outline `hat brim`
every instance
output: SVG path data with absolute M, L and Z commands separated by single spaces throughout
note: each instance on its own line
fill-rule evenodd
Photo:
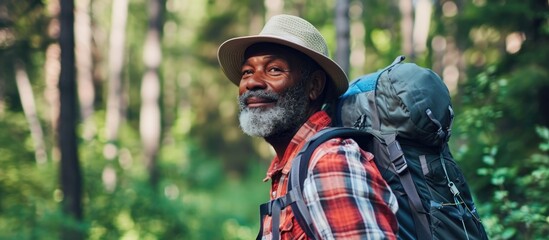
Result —
M 348 79 L 345 73 L 338 64 L 329 58 L 311 49 L 276 36 L 262 35 L 239 37 L 230 39 L 221 44 L 218 50 L 218 60 L 222 70 L 229 80 L 238 86 L 241 79 L 241 68 L 244 61 L 244 53 L 248 47 L 256 43 L 260 43 L 264 42 L 269 43 L 274 43 L 286 46 L 301 52 L 313 59 L 327 73 L 335 88 L 334 91 L 336 97 L 338 97 L 346 91 L 348 87 Z

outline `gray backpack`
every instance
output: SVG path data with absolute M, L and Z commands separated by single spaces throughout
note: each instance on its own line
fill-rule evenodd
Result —
M 332 111 L 334 115 L 334 127 L 324 129 L 313 136 L 294 159 L 289 177 L 288 194 L 260 206 L 262 217 L 270 214 L 273 218 L 273 240 L 279 237 L 278 227 L 280 210 L 289 205 L 301 227 L 311 239 L 320 239 L 314 227 L 311 217 L 302 197 L 303 183 L 307 175 L 309 159 L 317 146 L 334 137 L 353 138 L 364 150 L 374 153 L 376 166 L 398 199 L 399 209 L 396 214 L 399 226 L 398 239 L 488 239 L 477 212 L 468 186 L 461 171 L 452 157 L 448 145 L 454 116 L 448 90 L 439 76 L 432 71 L 412 63 L 403 63 L 404 57 L 400 56 L 389 66 L 379 71 L 360 77 L 351 83 L 346 93 L 339 98 L 337 106 Z

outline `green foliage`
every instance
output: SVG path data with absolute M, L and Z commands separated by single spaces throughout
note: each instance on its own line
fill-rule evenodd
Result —
M 546 192 L 548 170 L 546 166 L 549 160 L 546 147 L 547 143 L 548 110 L 546 104 L 549 85 L 548 77 L 549 73 L 542 63 L 548 60 L 544 48 L 540 49 L 538 43 L 547 42 L 549 35 L 535 33 L 548 23 L 549 5 L 540 6 L 538 1 L 521 2 L 519 7 L 515 7 L 519 2 L 511 1 L 497 8 L 490 4 L 465 7 L 464 14 L 458 19 L 459 25 L 457 35 L 472 62 L 468 74 L 468 81 L 460 85 L 461 92 L 454 99 L 457 106 L 456 139 L 452 140 L 457 151 L 457 157 L 463 169 L 476 169 L 476 171 L 465 171 L 468 179 L 476 193 L 478 207 L 485 226 L 492 239 L 541 239 L 549 233 L 549 211 L 545 203 L 549 201 Z M 508 54 L 500 47 L 506 36 L 513 32 L 523 32 L 526 40 L 518 53 Z M 509 24 L 503 23 L 502 18 L 508 19 L 519 18 L 523 20 Z M 478 64 L 478 59 L 484 59 L 484 64 Z M 524 20 L 525 13 L 529 17 Z
M 141 151 L 122 148 L 117 162 L 109 162 L 102 155 L 101 150 L 105 143 L 101 136 L 88 140 L 82 140 L 81 159 L 83 163 L 85 196 L 84 205 L 85 222 L 79 223 L 62 214 L 60 210 L 61 193 L 58 187 L 58 161 L 53 161 L 40 165 L 35 164 L 32 146 L 20 143 L 28 142 L 30 137 L 25 126 L 24 116 L 7 112 L 1 119 L 0 128 L 11 131 L 0 135 L 0 150 L 3 169 L 0 173 L 0 216 L 0 239 L 57 239 L 62 226 L 67 226 L 85 233 L 89 239 L 252 239 L 257 228 L 257 209 L 251 206 L 266 200 L 267 195 L 255 194 L 266 191 L 266 185 L 260 181 L 266 166 L 262 164 L 251 164 L 249 168 L 250 175 L 240 177 L 226 174 L 220 161 L 209 154 L 197 148 L 193 142 L 184 140 L 167 144 L 159 160 L 162 175 L 158 188 L 153 188 L 148 181 L 142 165 L 139 161 Z M 135 130 L 125 129 L 119 144 L 134 149 L 139 149 Z M 115 169 L 117 186 L 112 192 L 104 187 L 104 175 L 105 168 Z M 175 133 L 174 138 L 184 137 Z
M 400 18 L 399 14 L 393 14 L 398 12 L 398 4 L 394 1 L 387 1 L 377 0 L 373 1 L 364 1 L 363 5 L 362 14 L 365 31 L 364 45 L 367 47 L 365 52 L 366 58 L 365 69 L 369 72 L 377 71 L 390 63 L 396 57 L 402 54 L 400 45 L 401 41 L 400 26 L 399 24 Z
M 549 234 L 549 208 L 545 203 L 549 202 L 549 197 L 546 192 L 549 185 L 549 129 L 546 127 L 537 127 L 537 133 L 543 139 L 539 146 L 539 150 L 526 159 L 520 160 L 521 164 L 508 167 L 498 165 L 489 155 L 484 162 L 486 167 L 478 169 L 479 175 L 484 176 L 490 179 L 490 183 L 494 190 L 490 191 L 494 194 L 491 200 L 483 205 L 482 211 L 489 214 L 484 216 L 484 223 L 490 233 L 493 239 L 536 239 Z
M 525 119 L 524 116 L 532 113 L 544 103 L 537 101 L 539 87 L 531 87 L 545 82 L 538 76 L 546 74 L 542 71 L 536 71 L 534 67 L 529 70 L 518 70 L 506 78 L 497 76 L 496 67 L 490 67 L 462 86 L 464 93 L 457 98 L 459 103 L 456 134 L 458 139 L 454 141 L 454 146 L 458 149 L 456 157 L 463 169 L 478 169 L 465 172 L 477 194 L 481 216 L 484 220 L 484 224 L 492 239 L 536 239 L 549 233 L 548 222 L 549 210 L 543 203 L 549 201 L 546 191 L 548 182 L 546 178 L 549 170 L 546 166 L 549 160 L 547 153 L 547 127 L 536 126 L 542 121 L 543 116 L 533 116 Z
M 32 143 L 26 122 L 22 112 L 14 113 L 6 111 L 0 119 L 0 129 L 4 132 L 0 136 L 0 163 L 2 167 L 0 174 L 0 217 L 0 239 L 31 239 L 41 235 L 42 229 L 35 227 L 45 224 L 49 224 L 49 220 L 56 214 L 55 207 L 57 203 L 53 201 L 53 189 L 55 189 L 57 175 L 54 168 L 49 165 L 37 165 L 34 156 Z
M 147 22 L 146 1 L 130 1 L 128 21 L 124 77 L 127 111 L 117 142 L 118 158 L 113 161 L 106 160 L 103 153 L 106 142 L 104 130 L 109 27 L 112 1 L 92 0 L 92 21 L 94 25 L 96 101 L 94 119 L 98 133 L 90 139 L 79 139 L 79 151 L 84 177 L 84 222 L 78 222 L 62 214 L 60 205 L 63 195 L 59 187 L 59 167 L 56 134 L 52 132 L 51 108 L 45 100 L 45 48 L 54 40 L 48 34 L 51 18 L 48 8 L 50 1 L 8 1 L 0 1 L 0 165 L 0 239 L 58 239 L 63 225 L 81 231 L 90 239 L 253 239 L 258 228 L 257 205 L 267 200 L 269 184 L 261 182 L 271 154 L 263 141 L 243 136 L 237 122 L 236 87 L 224 78 L 217 64 L 216 50 L 221 42 L 231 37 L 248 34 L 263 22 L 267 10 L 262 1 L 245 0 L 233 1 L 167 1 L 162 47 L 162 106 L 163 132 L 157 167 L 160 177 L 157 186 L 150 185 L 147 170 L 142 161 L 142 150 L 139 133 L 140 85 L 144 69 L 142 55 Z M 549 72 L 546 66 L 549 54 L 549 4 L 545 1 L 508 0 L 504 1 L 457 1 L 458 13 L 454 16 L 443 15 L 443 1 L 435 2 L 429 38 L 444 38 L 447 49 L 453 48 L 444 59 L 435 57 L 430 43 L 424 56 L 415 56 L 418 61 L 440 65 L 454 61 L 463 69 L 453 101 L 457 116 L 451 146 L 474 194 L 479 212 L 492 239 L 544 239 L 549 233 L 548 186 L 549 182 L 549 107 Z M 383 67 L 401 53 L 401 29 L 398 1 L 351 1 L 355 17 L 361 16 L 364 24 L 365 66 L 367 72 Z M 16 58 L 24 60 L 34 90 L 39 119 L 44 131 L 49 161 L 38 165 L 34 158 L 34 147 L 15 84 L 13 63 Z M 332 1 L 301 1 L 284 1 L 284 12 L 298 14 L 311 20 L 325 36 L 332 54 L 336 44 Z M 511 54 L 505 50 L 506 37 L 523 36 L 520 51 Z M 107 187 L 108 173 L 115 173 L 116 185 L 111 189 Z

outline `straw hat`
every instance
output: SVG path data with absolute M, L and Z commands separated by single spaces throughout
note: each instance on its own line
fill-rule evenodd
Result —
M 335 87 L 336 97 L 342 94 L 348 89 L 348 79 L 345 73 L 338 64 L 330 59 L 326 42 L 318 30 L 312 24 L 301 18 L 289 15 L 275 15 L 265 25 L 261 32 L 257 35 L 239 37 L 230 39 L 221 44 L 218 50 L 218 60 L 224 73 L 234 84 L 238 86 L 241 79 L 241 67 L 244 60 L 244 54 L 247 48 L 256 43 L 263 42 L 274 43 L 290 47 L 305 54 L 318 63 L 326 72 L 329 76 Z

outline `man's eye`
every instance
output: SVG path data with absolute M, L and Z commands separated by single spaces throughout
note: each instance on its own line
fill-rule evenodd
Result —
M 283 70 L 277 67 L 273 67 L 269 69 L 269 72 L 282 72 Z
M 286 72 L 282 69 L 277 67 L 272 67 L 268 69 L 268 74 L 273 76 L 277 76 L 283 74 L 281 73 Z
M 242 72 L 242 76 L 244 76 L 252 74 L 252 71 L 250 70 L 243 70 Z

